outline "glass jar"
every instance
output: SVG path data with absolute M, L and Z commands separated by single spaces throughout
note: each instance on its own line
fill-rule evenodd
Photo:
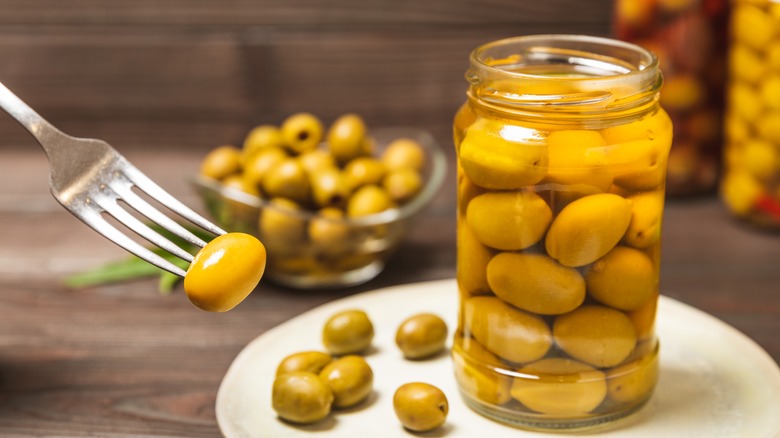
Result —
M 619 39 L 631 42 L 651 50 L 658 57 L 664 76 L 664 90 L 661 94 L 661 103 L 674 122 L 674 141 L 670 154 L 667 173 L 667 194 L 673 196 L 708 194 L 715 193 L 723 144 L 722 131 L 726 69 L 726 57 L 723 48 L 727 43 L 728 0 L 616 0 L 615 5 L 615 36 Z
M 502 40 L 479 47 L 470 56 L 467 99 L 454 118 L 454 138 L 458 157 L 457 274 L 459 293 L 459 320 L 452 351 L 458 386 L 467 404 L 482 414 L 502 422 L 533 429 L 585 429 L 623 416 L 641 407 L 650 397 L 658 376 L 658 342 L 653 330 L 658 292 L 661 220 L 664 202 L 665 170 L 672 139 L 672 122 L 657 100 L 662 81 L 655 55 L 633 44 L 603 38 L 561 35 L 539 35 Z
M 753 224 L 772 229 L 780 229 L 780 2 L 768 0 L 736 0 L 733 4 L 729 50 L 729 74 L 725 123 L 726 134 L 724 172 L 720 187 L 722 199 L 733 214 Z

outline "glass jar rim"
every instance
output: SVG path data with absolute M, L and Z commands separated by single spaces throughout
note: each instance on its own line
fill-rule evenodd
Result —
M 637 45 L 610 38 L 581 35 L 555 34 L 544 34 L 514 37 L 495 41 L 477 47 L 470 53 L 470 67 L 465 76 L 470 84 L 469 97 L 494 110 L 525 114 L 531 116 L 552 113 L 585 116 L 605 115 L 609 118 L 645 112 L 656 104 L 662 80 L 658 59 L 652 52 Z
M 630 76 L 656 76 L 658 67 L 658 59 L 654 53 L 636 44 L 610 38 L 584 35 L 564 34 L 542 34 L 513 37 L 499 40 L 484 44 L 474 49 L 470 55 L 471 66 L 487 70 L 495 74 L 501 74 L 509 77 L 575 81 L 579 79 L 588 80 Z M 556 49 L 564 50 L 571 53 L 561 52 L 557 56 L 569 56 L 569 65 L 582 65 L 605 68 L 610 64 L 606 57 L 612 60 L 612 68 L 617 69 L 622 65 L 622 71 L 618 71 L 613 75 L 584 76 L 580 78 L 551 76 L 512 71 L 486 63 L 489 52 L 499 49 L 511 47 L 524 48 L 528 51 L 540 55 L 545 55 L 540 51 Z M 607 55 L 603 52 L 610 49 L 623 51 L 625 55 L 634 54 L 639 62 L 635 62 L 628 68 L 629 60 Z M 577 53 L 580 57 L 572 57 L 573 53 Z

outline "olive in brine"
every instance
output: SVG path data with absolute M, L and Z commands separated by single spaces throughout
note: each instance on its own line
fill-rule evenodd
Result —
M 596 305 L 584 305 L 571 312 L 557 317 L 553 325 L 553 334 L 556 344 L 568 355 L 598 368 L 612 367 L 621 363 L 632 353 L 636 345 L 637 338 L 634 326 L 628 316 L 622 312 L 608 307 Z
M 604 373 L 586 364 L 574 360 L 563 358 L 548 358 L 527 365 L 519 369 L 519 373 L 535 376 L 534 378 L 515 378 L 511 390 L 512 397 L 519 401 L 528 408 L 544 414 L 574 416 L 589 413 L 598 407 L 605 398 L 607 391 L 607 386 Z
M 503 250 L 518 250 L 528 248 L 541 240 L 550 224 L 552 217 L 552 211 L 545 201 L 536 193 L 525 191 L 507 191 L 505 192 L 489 192 L 476 196 L 469 202 L 466 212 L 466 220 L 471 230 L 479 241 L 490 247 Z

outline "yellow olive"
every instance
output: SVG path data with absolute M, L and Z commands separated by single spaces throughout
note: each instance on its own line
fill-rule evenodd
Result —
M 433 430 L 443 425 L 449 412 L 448 401 L 444 393 L 439 388 L 426 383 L 414 382 L 402 385 L 396 391 L 393 397 L 393 406 L 397 417 L 404 427 L 415 432 L 424 432 Z
M 606 143 L 603 137 L 597 131 L 579 130 L 563 130 L 550 133 L 547 138 L 549 154 L 548 165 L 548 171 L 544 181 L 567 185 L 585 185 L 588 191 L 606 192 L 612 184 L 613 178 L 607 166 L 608 162 L 605 150 Z
M 657 306 L 657 302 L 658 294 L 647 300 L 641 307 L 635 310 L 627 312 L 628 317 L 631 319 L 636 331 L 638 341 L 646 340 L 653 336 L 654 331 Z
M 355 355 L 348 355 L 335 360 L 324 367 L 318 375 L 330 388 L 334 396 L 333 407 L 338 408 L 344 408 L 353 406 L 365 400 L 371 392 L 373 388 L 373 372 L 371 368 L 363 357 Z
M 489 247 L 505 250 L 518 250 L 528 248 L 541 240 L 549 225 L 552 218 L 551 210 L 545 201 L 535 193 L 524 191 L 508 191 L 506 192 L 488 192 L 474 197 L 469 203 L 466 213 L 466 218 L 468 225 L 478 240 Z
M 345 310 L 337 313 L 329 318 L 323 327 L 322 340 L 327 350 L 334 355 L 354 354 L 366 350 L 371 344 L 374 334 L 373 324 L 364 311 L 360 310 Z
M 334 167 L 319 169 L 309 173 L 311 193 L 314 204 L 319 207 L 327 207 L 340 206 L 344 205 L 350 193 L 350 191 L 346 181 L 339 169 Z
M 482 294 L 491 292 L 487 277 L 487 266 L 494 254 L 493 250 L 485 246 L 475 238 L 472 232 L 464 220 L 458 219 L 457 266 L 457 277 L 459 288 L 465 293 L 469 295 Z
M 382 181 L 382 186 L 388 193 L 393 200 L 398 203 L 405 203 L 414 198 L 419 193 L 422 188 L 423 183 L 422 178 L 415 170 L 408 168 L 401 168 L 401 169 L 389 171 Z
M 511 390 L 511 396 L 530 409 L 547 415 L 577 416 L 591 412 L 599 406 L 607 394 L 607 386 L 604 373 L 586 364 L 566 358 L 548 358 L 527 365 L 519 369 L 519 373 L 535 376 L 534 378 L 515 378 Z
M 277 376 L 273 384 L 272 395 L 272 406 L 278 415 L 285 420 L 302 424 L 314 423 L 327 417 L 330 413 L 334 397 L 332 392 L 326 383 L 313 373 L 301 371 L 296 371 Z
M 644 192 L 628 198 L 631 202 L 632 206 L 631 219 L 624 238 L 625 243 L 635 248 L 644 249 L 649 247 L 660 240 L 661 227 L 664 199 L 664 195 L 662 191 L 654 191 L 650 192 Z
M 360 188 L 350 196 L 347 202 L 346 211 L 348 217 L 359 217 L 379 213 L 395 207 L 394 203 L 387 192 L 383 189 L 374 185 L 368 185 Z
M 664 181 L 667 157 L 671 146 L 672 138 L 672 127 L 671 120 L 665 111 L 660 110 L 654 114 L 634 122 L 607 128 L 601 132 L 609 146 L 606 151 L 610 170 L 614 177 L 615 184 L 630 190 L 649 190 L 660 187 Z
M 339 208 L 329 207 L 318 211 L 316 216 L 312 218 L 309 224 L 309 236 L 313 245 L 321 252 L 327 254 L 341 254 L 345 253 L 350 244 L 351 236 L 350 226 L 344 220 L 344 213 Z
M 266 249 L 256 237 L 242 233 L 229 233 L 217 237 L 211 241 L 196 254 L 184 278 L 184 289 L 189 299 L 195 306 L 208 311 L 222 312 L 230 310 L 246 298 L 255 288 L 263 275 L 266 264 Z
M 510 388 L 513 380 L 497 371 L 507 368 L 497 356 L 486 349 L 472 338 L 466 338 L 460 343 L 456 343 L 453 358 L 455 362 L 455 371 L 460 387 L 467 393 L 485 402 L 498 405 L 506 403 L 511 399 Z
M 262 187 L 262 181 L 269 170 L 288 158 L 287 154 L 281 147 L 266 147 L 257 151 L 245 161 L 242 177 L 245 181 L 258 189 Z
M 332 356 L 326 353 L 319 351 L 302 351 L 286 356 L 279 364 L 276 371 L 276 376 L 290 372 L 303 371 L 319 374 L 320 371 L 333 360 Z
M 308 173 L 313 173 L 319 170 L 338 167 L 332 155 L 326 149 L 315 149 L 313 150 L 307 151 L 297 156 L 297 158 Z
M 553 334 L 556 344 L 565 352 L 572 357 L 599 368 L 610 367 L 620 364 L 631 354 L 635 347 L 637 339 L 635 328 L 627 315 L 620 311 L 603 306 L 593 305 L 585 305 L 569 313 L 557 317 L 553 326 Z
M 245 161 L 262 149 L 270 147 L 277 148 L 283 148 L 284 142 L 281 132 L 278 127 L 271 125 L 260 125 L 250 130 L 243 143 L 242 154 Z
M 311 150 L 316 149 L 323 137 L 323 127 L 321 121 L 315 116 L 309 113 L 297 113 L 288 117 L 281 125 L 281 133 L 287 147 L 295 154 L 299 154 Z
M 467 210 L 468 205 L 473 198 L 486 192 L 486 190 L 472 183 L 465 175 L 462 171 L 458 175 L 458 211 L 461 215 L 465 215 Z
M 606 255 L 597 261 L 587 270 L 585 277 L 589 294 L 598 301 L 614 308 L 627 311 L 638 309 L 658 291 L 658 276 L 652 261 L 645 253 L 639 250 L 622 246 L 617 246 Z
M 206 177 L 217 180 L 221 180 L 230 175 L 238 173 L 241 169 L 240 165 L 241 159 L 241 151 L 236 147 L 228 145 L 224 145 L 214 149 L 209 152 L 201 163 L 200 174 Z
M 305 240 L 305 221 L 299 217 L 302 208 L 293 201 L 283 198 L 274 198 L 269 202 L 269 206 L 261 210 L 258 222 L 259 235 L 271 252 L 273 258 L 277 258 L 287 254 L 296 253 Z
M 379 185 L 387 172 L 386 168 L 382 162 L 375 158 L 367 157 L 359 157 L 348 162 L 343 169 L 343 174 L 350 191 L 366 185 Z
M 651 353 L 635 361 L 611 369 L 606 372 L 606 376 L 608 388 L 608 397 L 615 401 L 623 403 L 633 403 L 640 402 L 649 398 L 653 391 L 657 382 L 659 373 L 659 368 L 658 357 L 656 353 Z
M 562 314 L 574 310 L 585 300 L 585 281 L 580 273 L 575 269 L 563 266 L 545 255 L 503 252 L 498 254 L 491 259 L 487 267 L 487 280 L 493 293 L 504 301 L 526 311 L 546 315 Z
M 512 307 L 496 297 L 486 296 L 476 296 L 465 300 L 463 307 L 464 320 L 467 330 L 476 340 L 490 351 L 502 358 L 513 362 L 522 363 L 538 360 L 544 356 L 552 345 L 552 335 L 550 329 L 542 318 Z
M 444 350 L 448 329 L 446 324 L 439 316 L 428 313 L 421 313 L 408 318 L 399 326 L 396 332 L 395 342 L 406 358 L 413 359 L 419 359 L 431 356 Z
M 764 195 L 764 188 L 762 184 L 745 171 L 741 169 L 736 169 L 726 172 L 721 182 L 720 191 L 724 202 L 731 212 L 739 216 L 743 216 L 748 214 L 753 210 L 758 199 Z
M 309 179 L 305 170 L 299 162 L 293 158 L 287 158 L 270 168 L 262 179 L 262 189 L 264 194 L 271 198 L 281 197 L 303 204 L 308 201 L 311 188 Z
M 364 142 L 367 133 L 367 129 L 364 121 L 358 114 L 347 114 L 338 118 L 331 126 L 327 135 L 327 141 L 328 147 L 333 157 L 340 163 L 345 163 L 363 154 Z
M 239 190 L 239 191 L 256 196 L 259 196 L 260 193 L 257 187 L 249 182 L 243 178 L 238 174 L 234 174 L 226 177 L 221 181 L 223 187 Z
M 545 247 L 549 255 L 565 266 L 574 267 L 583 266 L 595 261 L 609 252 L 621 239 L 627 230 L 631 217 L 631 203 L 620 196 L 613 194 L 606 193 L 592 195 L 581 198 L 567 205 L 558 215 L 550 226 L 545 242 Z
M 390 143 L 382 154 L 381 159 L 388 170 L 396 170 L 405 168 L 414 170 L 418 173 L 422 171 L 426 160 L 425 152 L 423 148 L 417 141 L 407 138 L 400 138 Z
M 472 182 L 479 186 L 490 189 L 505 190 L 517 189 L 535 184 L 542 180 L 546 173 L 548 157 L 548 148 L 536 131 L 513 126 L 508 126 L 484 119 L 476 122 L 468 129 L 465 137 L 459 147 L 460 163 L 465 173 Z

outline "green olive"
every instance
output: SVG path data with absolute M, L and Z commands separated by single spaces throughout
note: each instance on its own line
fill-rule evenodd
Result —
M 221 180 L 230 175 L 237 174 L 241 169 L 241 151 L 236 147 L 228 145 L 224 145 L 214 149 L 209 152 L 201 163 L 200 174 L 206 177 L 217 180 Z
M 371 344 L 374 334 L 374 328 L 372 323 L 365 312 L 361 310 L 347 310 L 338 313 L 330 317 L 325 323 L 322 334 L 322 340 L 325 347 L 331 354 L 338 355 L 354 354 L 366 350 Z
M 281 128 L 282 136 L 287 147 L 295 154 L 299 154 L 307 151 L 316 149 L 323 137 L 323 127 L 321 121 L 314 115 L 307 113 L 298 113 L 290 116 L 282 123 Z
M 373 372 L 371 368 L 363 357 L 355 355 L 348 355 L 335 360 L 324 367 L 318 375 L 330 388 L 333 393 L 334 397 L 333 407 L 340 408 L 344 408 L 353 406 L 365 400 L 371 392 L 373 388 Z
M 334 397 L 328 385 L 319 378 L 316 374 L 303 371 L 297 371 L 279 375 L 273 383 L 272 396 L 272 407 L 283 420 L 304 424 L 312 423 L 324 419 L 330 413 Z
M 361 188 L 351 195 L 347 202 L 346 212 L 348 217 L 359 217 L 379 213 L 389 209 L 395 207 L 394 203 L 387 192 L 382 188 L 372 185 L 361 187 Z
M 337 167 L 335 160 L 331 154 L 325 149 L 318 148 L 313 150 L 307 151 L 297 156 L 297 158 L 306 171 L 310 173 L 313 173 L 318 170 Z
M 351 238 L 351 232 L 350 227 L 344 220 L 344 214 L 342 210 L 334 207 L 328 207 L 318 211 L 317 216 L 311 219 L 308 230 L 310 239 L 313 245 L 318 251 L 329 255 L 344 254 L 349 246 Z
M 280 197 L 292 200 L 300 204 L 304 204 L 308 201 L 310 192 L 310 182 L 307 174 L 301 163 L 292 157 L 284 160 L 269 169 L 262 179 L 262 188 L 265 195 L 271 198 Z
M 353 190 L 366 185 L 379 185 L 387 172 L 383 163 L 377 159 L 372 157 L 359 157 L 352 160 L 346 164 L 343 171 L 344 177 L 350 189 Z
M 419 173 L 423 168 L 425 164 L 426 158 L 425 152 L 422 146 L 416 140 L 405 138 L 400 138 L 390 143 L 382 154 L 381 159 L 388 170 L 396 170 L 404 168 L 412 169 Z
M 586 294 L 585 280 L 576 269 L 563 266 L 545 255 L 538 254 L 502 252 L 493 257 L 487 265 L 487 280 L 493 293 L 504 301 L 526 311 L 546 315 L 562 314 L 574 310 L 584 301 Z
M 490 351 L 502 358 L 513 362 L 522 363 L 534 361 L 543 358 L 551 347 L 553 339 L 550 329 L 545 321 L 540 317 L 515 308 L 493 296 L 476 296 L 465 300 L 462 307 L 464 322 L 468 331 L 477 341 Z
M 287 152 L 280 147 L 266 147 L 257 151 L 249 158 L 245 162 L 242 177 L 247 183 L 252 185 L 258 189 L 262 187 L 262 181 L 269 170 L 288 158 Z
M 276 371 L 276 376 L 297 371 L 302 371 L 319 374 L 325 366 L 333 361 L 332 356 L 324 352 L 318 351 L 302 351 L 286 356 L 279 364 Z
M 259 236 L 268 247 L 274 257 L 297 252 L 305 240 L 305 221 L 299 217 L 302 208 L 296 203 L 285 198 L 275 198 L 270 201 L 268 206 L 261 210 L 258 222 Z
M 259 125 L 248 132 L 243 142 L 242 155 L 246 161 L 263 148 L 273 147 L 280 148 L 285 144 L 279 128 L 272 125 Z
M 590 266 L 585 277 L 590 295 L 600 302 L 620 310 L 629 311 L 638 309 L 658 291 L 658 276 L 652 261 L 648 255 L 642 251 L 624 246 L 617 246 L 613 250 Z
M 637 339 L 635 327 L 627 315 L 620 311 L 608 307 L 596 305 L 584 305 L 573 311 L 557 317 L 553 325 L 553 335 L 558 346 L 570 356 L 599 368 L 611 367 L 619 364 L 629 357 L 635 348 Z
M 512 397 L 524 404 L 528 408 L 540 413 L 552 415 L 577 416 L 591 412 L 599 406 L 606 396 L 607 386 L 604 373 L 586 364 L 566 358 L 548 358 L 523 366 L 518 372 L 526 375 L 535 376 L 534 378 L 515 378 L 511 390 Z
M 323 207 L 342 206 L 346 201 L 349 195 L 350 191 L 345 179 L 339 169 L 334 167 L 329 167 L 309 172 L 312 197 L 315 205 L 319 207 Z
M 652 353 L 634 361 L 611 369 L 606 372 L 609 398 L 615 401 L 623 403 L 636 403 L 648 398 L 652 393 L 659 376 L 659 371 L 658 354 Z
M 446 323 L 439 316 L 428 313 L 423 313 L 412 316 L 407 319 L 398 327 L 395 339 L 396 344 L 400 349 L 405 357 L 411 359 L 420 359 L 434 355 L 444 350 L 447 337 L 448 329 Z
M 448 400 L 443 392 L 435 386 L 420 382 L 414 382 L 402 385 L 396 391 L 393 397 L 393 406 L 397 417 L 404 427 L 412 431 L 419 432 L 429 431 L 444 425 L 449 409 Z
M 195 256 L 184 278 L 184 289 L 189 300 L 196 306 L 206 311 L 222 312 L 230 310 L 246 298 L 256 287 L 263 275 L 266 264 L 266 248 L 256 237 L 242 233 L 228 233 L 217 237 L 204 246 Z
M 423 183 L 421 175 L 413 169 L 409 168 L 402 168 L 388 172 L 382 181 L 382 186 L 388 193 L 393 201 L 400 203 L 406 203 L 417 195 L 421 190 Z
M 466 221 L 477 239 L 484 244 L 490 247 L 503 250 L 518 250 L 528 248 L 541 240 L 552 219 L 552 212 L 545 200 L 535 193 L 526 191 L 508 191 L 504 192 L 488 192 L 474 197 L 469 203 L 466 212 Z
M 338 162 L 345 163 L 363 154 L 364 142 L 367 131 L 366 125 L 361 117 L 355 114 L 347 114 L 340 117 L 333 123 L 328 132 L 327 139 L 328 147 L 332 154 Z

